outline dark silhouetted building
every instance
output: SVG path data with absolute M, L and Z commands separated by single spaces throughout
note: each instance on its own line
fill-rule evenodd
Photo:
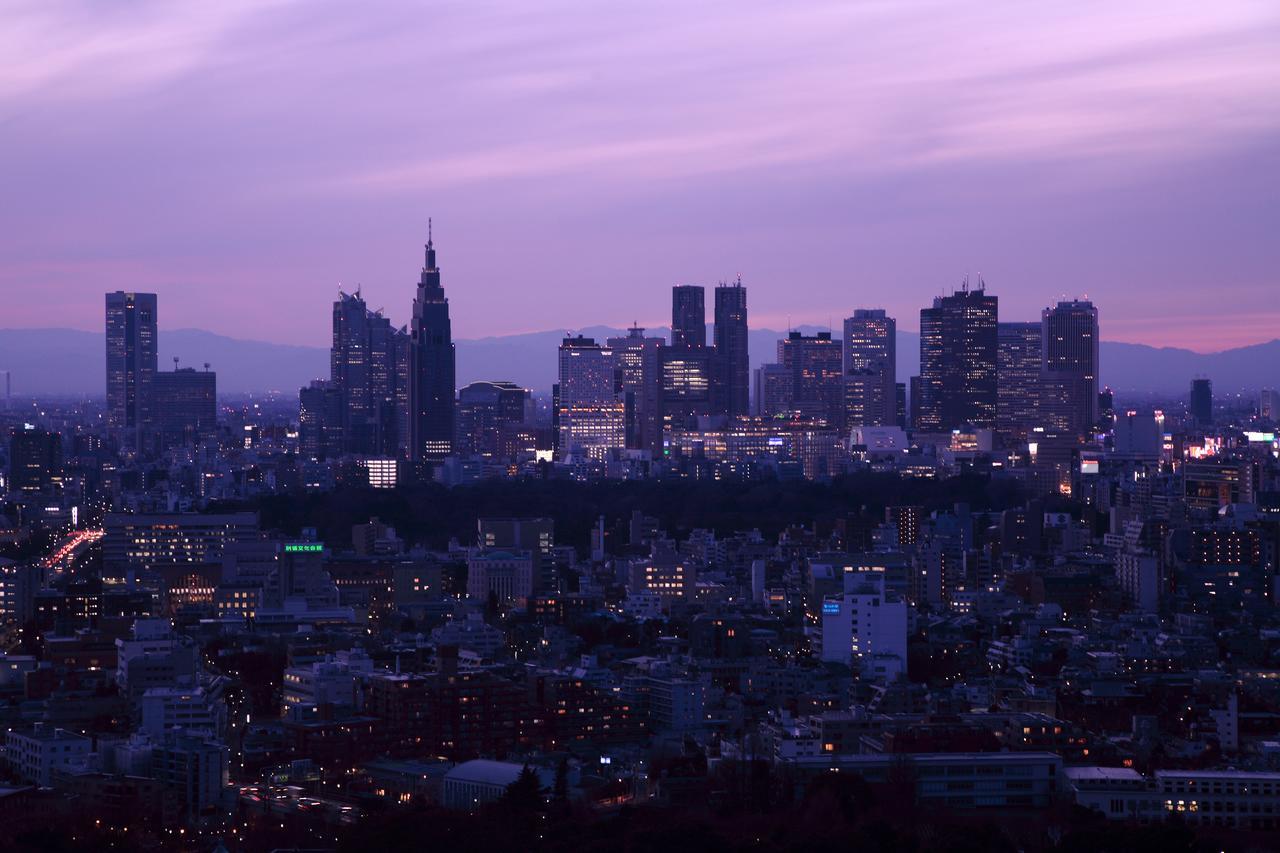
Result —
M 168 372 L 156 372 L 153 381 L 153 429 L 162 447 L 193 443 L 201 437 L 216 432 L 216 374 L 210 370 L 198 371 L 193 368 L 183 368 Z
M 330 382 L 316 379 L 307 387 L 300 390 L 299 399 L 299 449 L 303 457 L 314 459 L 326 459 L 341 455 L 343 447 L 342 428 L 343 407 L 341 392 Z
M 9 489 L 17 491 L 37 491 L 60 482 L 63 464 L 63 448 L 60 434 L 25 424 L 11 431 L 9 443 Z
M 966 282 L 964 287 L 950 296 L 935 298 L 932 307 L 921 310 L 921 398 L 917 409 L 916 429 L 925 432 L 946 432 L 967 425 L 979 428 L 993 428 L 996 422 L 997 406 L 998 297 L 987 295 L 981 281 L 977 289 L 969 290 Z
M 715 318 L 714 329 L 715 359 L 718 369 L 715 379 L 718 411 L 736 416 L 748 415 L 750 410 L 749 395 L 750 373 L 748 334 L 747 291 L 739 279 L 732 284 L 721 284 L 715 288 Z
M 1042 338 L 1041 415 L 1048 428 L 1062 433 L 1084 435 L 1097 428 L 1098 416 L 1099 325 L 1097 308 L 1089 301 L 1074 300 L 1061 302 L 1042 312 Z
M 842 374 L 841 342 L 832 339 L 830 332 L 820 332 L 810 337 L 794 331 L 778 342 L 778 361 L 789 374 L 791 399 L 789 409 L 806 417 L 823 419 L 828 425 L 837 426 L 843 424 L 844 402 L 844 384 Z
M 705 292 L 703 286 L 691 285 L 679 285 L 672 288 L 672 345 L 676 347 L 696 347 L 701 348 L 706 346 Z
M 478 455 L 491 458 L 499 456 L 504 428 L 524 423 L 529 391 L 511 382 L 503 381 L 476 381 L 459 389 L 457 408 L 457 452 L 461 455 Z
M 152 417 L 152 383 L 157 370 L 157 298 L 155 294 L 116 292 L 106 294 L 106 362 L 107 418 L 108 427 L 117 433 L 127 446 L 140 447 Z
M 1189 410 L 1191 417 L 1198 426 L 1207 426 L 1213 424 L 1213 400 L 1212 381 L 1207 378 L 1196 378 L 1192 380 L 1189 398 Z
M 425 262 L 414 303 L 411 328 L 410 389 L 410 456 L 415 461 L 438 461 L 452 454 L 455 435 L 455 392 L 456 382 L 455 347 L 452 341 L 448 302 L 441 284 L 440 271 L 436 263 L 436 253 L 429 233 Z
M 342 433 L 345 451 L 357 455 L 395 455 L 402 445 L 399 401 L 407 395 L 399 386 L 402 380 L 401 363 L 407 332 L 393 328 L 391 322 L 379 312 L 370 311 L 359 292 L 352 294 L 340 293 L 332 307 L 332 342 L 330 354 L 331 382 L 342 397 Z

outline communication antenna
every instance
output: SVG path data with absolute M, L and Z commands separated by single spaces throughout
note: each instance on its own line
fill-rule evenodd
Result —
M 211 365 L 209 362 L 204 362 L 204 364 L 203 364 L 205 372 L 209 372 Z
M 178 369 L 179 361 L 179 357 L 175 355 L 173 358 L 174 367 L 175 373 Z

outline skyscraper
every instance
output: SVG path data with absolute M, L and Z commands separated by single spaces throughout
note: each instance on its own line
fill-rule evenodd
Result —
M 62 474 L 63 458 L 62 438 L 60 434 L 35 427 L 29 424 L 24 424 L 11 430 L 8 455 L 9 473 L 8 487 L 14 491 L 37 491 L 59 482 Z
M 1042 338 L 1041 415 L 1050 429 L 1067 434 L 1085 435 L 1097 428 L 1098 411 L 1099 331 L 1097 308 L 1089 301 L 1074 300 L 1060 302 L 1042 313 Z
M 703 286 L 691 285 L 679 285 L 672 288 L 672 345 L 676 347 L 684 346 L 701 348 L 706 346 L 705 294 Z
M 216 432 L 216 374 L 210 370 L 198 371 L 193 368 L 177 369 L 170 372 L 157 372 L 153 378 L 154 429 L 162 447 L 191 443 L 208 434 Z
M 747 292 L 739 277 L 733 284 L 720 284 L 715 289 L 714 335 L 716 372 L 713 397 L 717 398 L 717 408 L 724 413 L 734 416 L 748 415 L 749 411 L 750 368 L 748 343 Z
M 1213 398 L 1212 383 L 1210 379 L 1201 377 L 1192 379 L 1189 398 L 1189 410 L 1191 417 L 1197 426 L 1208 426 L 1213 424 Z
M 642 327 L 631 327 L 627 336 L 608 339 L 607 344 L 614 354 L 620 391 L 623 396 L 627 419 L 627 448 L 646 449 L 657 455 L 661 449 L 663 422 L 662 410 L 663 390 L 663 355 L 667 345 L 662 337 L 646 337 Z
M 299 391 L 299 449 L 303 457 L 310 459 L 324 459 L 341 455 L 343 446 L 342 424 L 343 410 L 341 393 L 331 382 L 323 380 L 315 380 Z
M 452 453 L 454 440 L 456 369 L 447 299 L 442 287 L 430 230 L 425 261 L 413 306 L 409 381 L 410 415 L 410 458 L 419 462 L 439 461 Z
M 108 428 L 115 430 L 126 445 L 137 448 L 143 445 L 143 434 L 150 424 L 152 416 L 152 381 L 157 369 L 157 299 L 155 294 L 118 292 L 106 294 L 106 371 Z
M 401 332 L 393 328 L 389 320 L 378 311 L 370 311 L 360 294 L 339 293 L 339 299 L 333 302 L 331 360 L 331 381 L 342 396 L 342 427 L 345 452 L 359 455 L 394 455 L 401 447 L 399 401 L 405 396 L 399 387 L 402 377 L 399 361 L 402 354 Z
M 476 381 L 459 389 L 457 408 L 457 452 L 463 456 L 476 455 L 492 458 L 499 456 L 504 430 L 524 423 L 529 391 L 514 383 L 506 381 Z
M 843 321 L 842 368 L 845 383 L 844 392 L 845 423 L 850 426 L 887 426 L 897 423 L 896 366 L 896 321 L 880 309 L 856 309 L 853 316 Z
M 822 419 L 830 426 L 841 426 L 843 421 L 843 379 L 841 375 L 842 358 L 840 342 L 832 339 L 831 332 L 820 332 L 810 337 L 794 331 L 778 342 L 778 361 L 790 374 L 791 404 L 788 408 L 806 417 Z
M 593 339 L 579 336 L 563 339 L 559 352 L 557 407 L 558 415 L 558 455 L 562 460 L 578 454 L 602 461 L 614 450 L 625 447 L 625 431 L 624 406 L 617 393 L 616 367 L 612 350 L 601 346 Z
M 998 327 L 998 351 L 997 412 L 996 429 L 1005 439 L 1022 440 L 1033 427 L 1041 425 L 1039 408 L 1042 353 L 1042 324 L 1035 322 L 999 322 Z
M 951 296 L 935 298 L 932 307 L 921 310 L 921 350 L 920 385 L 921 397 L 917 412 L 916 429 L 925 432 L 945 432 L 967 425 L 979 428 L 995 427 L 997 407 L 997 337 L 998 297 L 987 295 L 981 281 L 977 289 L 970 290 L 967 283 Z

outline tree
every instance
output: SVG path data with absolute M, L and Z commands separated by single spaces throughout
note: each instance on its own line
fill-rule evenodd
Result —
M 516 814 L 528 814 L 539 810 L 543 804 L 542 796 L 543 790 L 537 773 L 530 766 L 524 766 L 516 780 L 507 786 L 502 802 L 505 807 Z

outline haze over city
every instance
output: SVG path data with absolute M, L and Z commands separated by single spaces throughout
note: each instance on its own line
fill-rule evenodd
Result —
M 6 70 L 0 90 L 5 156 L 0 159 L 0 288 L 9 294 L 0 327 L 98 329 L 104 290 L 147 290 L 163 294 L 162 328 L 196 327 L 241 338 L 314 345 L 327 343 L 327 311 L 340 283 L 406 323 L 429 215 L 445 255 L 458 338 L 599 324 L 666 325 L 660 294 L 672 285 L 742 278 L 752 289 L 752 326 L 825 325 L 860 305 L 879 304 L 913 330 L 918 307 L 979 273 L 1002 299 L 1002 318 L 1032 318 L 1059 297 L 1089 297 L 1102 309 L 1104 339 L 1212 351 L 1275 338 L 1280 200 L 1280 9 L 1274 3 L 708 3 L 536 4 L 140 3 L 122 7 L 40 2 L 8 6 L 0 39 Z

